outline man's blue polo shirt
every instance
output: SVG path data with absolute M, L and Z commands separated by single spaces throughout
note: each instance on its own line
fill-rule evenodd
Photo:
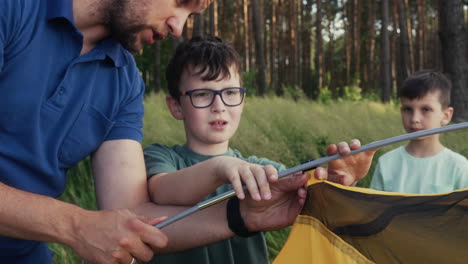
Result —
M 66 170 L 94 151 L 106 140 L 127 139 L 142 141 L 142 126 L 144 85 L 133 58 L 120 44 L 111 39 L 102 41 L 92 51 L 80 56 L 82 45 L 82 35 L 75 26 L 72 10 L 72 0 L 1 0 L 0 5 L 0 182 L 22 190 L 54 197 L 59 196 L 64 190 L 66 179 Z M 0 237 L 0 263 L 5 263 L 5 257 L 9 257 L 10 263 L 27 263 L 28 253 L 42 248 L 35 242 Z M 47 263 L 50 253 L 42 260 L 36 259 L 40 254 L 35 252 L 31 263 Z M 15 256 L 26 254 L 21 261 Z

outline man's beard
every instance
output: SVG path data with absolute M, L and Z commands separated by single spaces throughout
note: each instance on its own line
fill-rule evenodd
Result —
M 141 23 L 143 19 L 142 15 L 144 15 L 143 10 L 139 15 L 135 14 L 135 9 L 131 7 L 128 0 L 113 0 L 109 5 L 107 9 L 108 10 L 107 19 L 107 25 L 110 30 L 112 38 L 116 40 L 126 49 L 131 52 L 138 52 L 142 48 L 142 44 L 138 45 L 137 42 L 138 33 L 148 27 Z
M 124 48 L 133 53 L 135 53 L 141 50 L 143 44 L 138 45 L 137 42 L 138 33 L 143 29 L 145 28 L 144 26 L 140 25 L 139 26 L 129 27 L 126 28 L 122 27 L 117 27 L 113 30 L 111 27 L 112 37 L 120 43 Z

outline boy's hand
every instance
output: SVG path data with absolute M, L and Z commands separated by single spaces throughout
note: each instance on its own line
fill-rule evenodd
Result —
M 271 165 L 262 166 L 260 165 L 250 163 L 236 158 L 230 158 L 224 162 L 219 162 L 216 171 L 216 175 L 225 183 L 230 183 L 235 191 L 237 196 L 241 200 L 245 198 L 245 193 L 243 187 L 244 184 L 250 195 L 256 201 L 271 199 L 270 183 L 278 181 L 278 171 Z
M 308 174 L 297 173 L 280 179 L 271 185 L 272 195 L 271 200 L 255 201 L 249 198 L 240 202 L 240 208 L 242 217 L 248 230 L 253 232 L 256 231 L 268 231 L 275 230 L 286 227 L 292 224 L 304 205 L 307 194 L 305 187 L 305 185 L 310 177 L 310 175 Z
M 328 170 L 320 167 L 315 170 L 315 178 L 322 180 L 327 180 L 348 186 L 355 185 L 358 181 L 366 176 L 370 167 L 373 156 L 377 149 L 373 149 L 368 151 L 349 156 L 333 161 L 328 164 Z M 332 155 L 339 153 L 342 155 L 348 155 L 352 150 L 359 149 L 361 146 L 360 141 L 354 138 L 349 145 L 345 142 L 340 142 L 338 145 L 330 144 L 327 149 L 327 154 Z

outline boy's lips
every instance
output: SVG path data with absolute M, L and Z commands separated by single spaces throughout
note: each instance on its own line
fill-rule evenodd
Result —
M 226 126 L 229 123 L 225 120 L 219 119 L 215 120 L 214 120 L 210 122 L 209 121 L 209 125 L 216 130 L 223 130 Z

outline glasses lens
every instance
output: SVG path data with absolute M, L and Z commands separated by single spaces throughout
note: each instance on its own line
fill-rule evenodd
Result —
M 231 106 L 239 105 L 242 102 L 244 94 L 242 89 L 240 88 L 227 88 L 223 90 L 221 94 L 223 100 L 226 105 Z
M 202 89 L 191 92 L 191 96 L 192 104 L 196 107 L 206 107 L 210 105 L 212 101 L 213 97 L 213 91 L 206 89 Z

